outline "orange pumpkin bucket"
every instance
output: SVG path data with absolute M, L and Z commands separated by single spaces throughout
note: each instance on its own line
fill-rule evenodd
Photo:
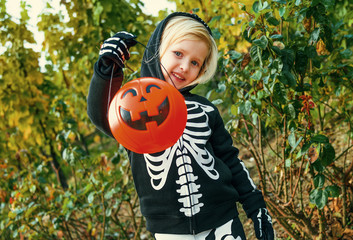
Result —
M 146 77 L 148 78 L 139 78 L 126 83 L 115 95 L 109 107 L 108 118 L 110 128 L 115 139 L 126 148 L 137 153 L 153 153 L 162 151 L 170 147 L 175 144 L 182 134 L 185 128 L 187 119 L 187 110 L 184 98 L 178 90 L 173 86 L 166 82 L 156 78 Z

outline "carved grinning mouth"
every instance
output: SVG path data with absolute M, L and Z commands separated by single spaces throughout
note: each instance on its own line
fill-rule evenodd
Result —
M 132 121 L 130 111 L 126 110 L 121 107 L 120 108 L 120 114 L 122 119 L 126 124 L 134 129 L 139 130 L 147 130 L 147 128 L 146 123 L 151 122 L 156 122 L 158 126 L 164 122 L 167 117 L 169 113 L 169 106 L 170 108 L 168 97 L 166 97 L 164 101 L 158 106 L 158 110 L 159 114 L 154 116 L 148 116 L 148 115 L 147 111 L 140 112 L 140 119 L 138 120 Z

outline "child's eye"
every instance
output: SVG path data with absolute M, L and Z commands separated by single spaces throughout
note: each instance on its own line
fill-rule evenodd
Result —
M 181 56 L 182 55 L 181 52 L 177 51 L 174 52 L 176 56 Z
M 198 66 L 199 65 L 197 61 L 193 61 L 191 62 L 194 66 Z

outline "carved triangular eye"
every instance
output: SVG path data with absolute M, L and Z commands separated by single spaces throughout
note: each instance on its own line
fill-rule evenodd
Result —
M 157 85 L 153 84 L 149 85 L 146 87 L 146 93 L 150 93 L 152 87 L 154 87 L 158 89 L 162 89 Z

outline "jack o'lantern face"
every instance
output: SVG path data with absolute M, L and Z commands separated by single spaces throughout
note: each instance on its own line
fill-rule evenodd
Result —
M 125 148 L 137 153 L 154 153 L 162 151 L 174 145 L 183 133 L 187 122 L 187 110 L 184 97 L 175 87 L 166 82 L 155 78 L 147 77 L 145 78 L 135 79 L 125 84 L 116 94 L 110 104 L 108 114 L 109 125 L 114 138 Z
M 167 117 L 169 113 L 170 106 L 168 97 L 163 92 L 159 86 L 155 84 L 149 84 L 142 91 L 138 88 L 131 88 L 125 91 L 125 92 L 122 96 L 122 103 L 120 109 L 120 113 L 122 121 L 132 128 L 138 130 L 147 130 L 147 125 L 151 123 L 151 122 L 155 122 L 158 126 L 164 122 Z M 153 91 L 154 97 L 149 98 Z

